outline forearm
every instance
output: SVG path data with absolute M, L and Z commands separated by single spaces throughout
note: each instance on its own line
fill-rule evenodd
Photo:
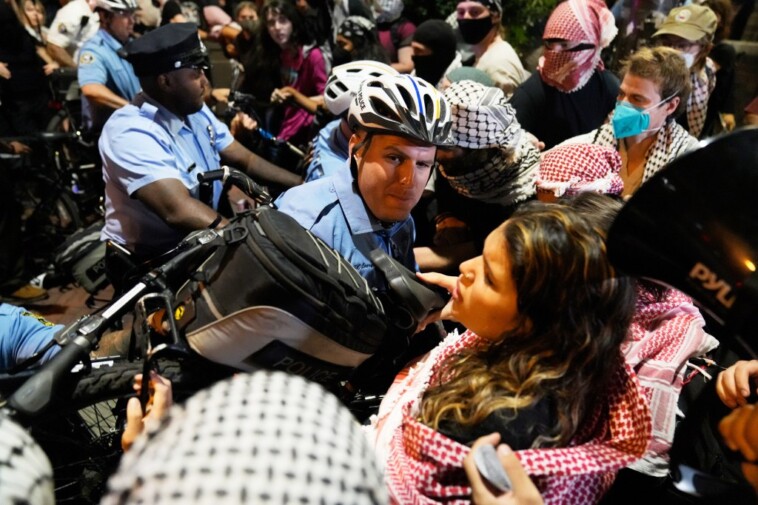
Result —
M 45 48 L 46 47 L 38 46 L 36 48 L 36 52 L 39 57 L 47 64 L 54 63 L 56 62 L 54 58 L 52 58 L 52 57 Z
M 297 186 L 303 182 L 302 178 L 289 171 L 271 163 L 258 156 L 253 154 L 246 167 L 246 171 L 251 177 L 269 182 L 283 185 L 287 187 Z
M 203 229 L 208 227 L 218 218 L 218 213 L 214 210 L 198 200 L 190 198 L 183 201 L 182 205 L 163 209 L 163 214 L 158 213 L 164 221 L 170 226 L 175 229 L 188 232 Z M 224 226 L 229 222 L 223 218 L 216 227 Z
M 117 95 L 105 86 L 101 84 L 96 84 L 94 83 L 81 86 L 82 95 L 86 97 L 91 102 L 98 105 L 115 109 L 120 108 L 128 104 L 127 100 Z
M 412 57 L 413 49 L 409 46 L 403 47 L 398 50 L 398 63 L 392 63 L 391 66 L 397 71 L 401 73 L 409 73 L 414 70 L 414 65 Z
M 221 152 L 222 161 L 236 167 L 244 169 L 248 174 L 259 182 L 280 184 L 289 187 L 295 186 L 302 183 L 302 178 L 292 173 L 265 160 L 247 149 L 237 141 L 235 141 Z
M 76 64 L 73 59 L 65 49 L 61 47 L 54 44 L 48 43 L 47 46 L 47 51 L 53 59 L 59 63 L 63 67 L 75 68 Z
M 192 196 L 178 179 L 160 179 L 137 190 L 132 196 L 140 201 L 165 222 L 169 226 L 181 232 L 188 232 L 209 227 L 218 217 L 217 212 Z M 221 220 L 216 226 L 222 226 L 226 224 L 226 220 Z

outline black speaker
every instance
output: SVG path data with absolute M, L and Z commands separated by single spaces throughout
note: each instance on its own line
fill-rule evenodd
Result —
M 642 186 L 622 209 L 613 224 L 608 239 L 609 256 L 615 266 L 628 274 L 657 281 L 680 290 L 692 297 L 736 342 L 755 356 L 754 349 L 758 349 L 758 249 L 758 127 L 746 127 L 702 143 L 699 148 L 676 159 Z

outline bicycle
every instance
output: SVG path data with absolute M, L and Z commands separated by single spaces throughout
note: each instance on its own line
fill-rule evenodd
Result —
M 121 455 L 120 436 L 125 418 L 126 400 L 133 395 L 132 382 L 135 374 L 154 368 L 173 382 L 174 396 L 180 400 L 221 378 L 230 376 L 234 370 L 210 362 L 192 353 L 182 342 L 171 317 L 167 319 L 171 330 L 168 337 L 158 336 L 149 326 L 149 316 L 162 308 L 165 313 L 172 313 L 173 294 L 192 272 L 223 242 L 224 230 L 205 230 L 191 234 L 172 251 L 153 261 L 139 281 L 123 295 L 98 311 L 82 318 L 56 335 L 55 340 L 31 358 L 7 373 L 0 375 L 0 395 L 7 398 L 0 401 L 0 408 L 30 429 L 33 436 L 46 452 L 53 465 L 57 503 L 97 503 L 104 490 L 107 479 L 115 468 Z M 130 311 L 135 313 L 134 329 L 129 337 L 135 348 L 130 355 L 93 359 L 89 353 L 97 348 L 104 333 Z M 241 173 L 228 171 L 224 181 L 227 188 L 237 176 L 236 185 L 261 203 L 271 203 L 266 191 Z M 40 369 L 29 370 L 54 344 L 61 346 L 60 352 Z M 53 410 L 56 416 L 42 416 Z
M 4 158 L 15 201 L 21 206 L 21 248 L 34 272 L 46 271 L 55 250 L 65 239 L 77 230 L 100 219 L 103 214 L 101 203 L 101 179 L 94 164 L 71 165 L 69 156 L 63 153 L 65 149 L 76 144 L 77 138 L 75 134 L 65 133 L 40 133 L 36 135 L 2 140 L 17 140 L 29 145 L 32 149 L 31 153 L 11 156 Z
M 191 233 L 176 248 L 136 270 L 137 282 L 126 282 L 126 291 L 100 311 L 86 316 L 57 334 L 53 344 L 62 346 L 56 356 L 16 387 L 3 406 L 32 429 L 58 467 L 58 500 L 95 498 L 120 456 L 118 441 L 127 396 L 132 395 L 131 380 L 138 371 L 147 382 L 154 365 L 174 384 L 174 398 L 179 399 L 236 372 L 264 368 L 284 370 L 316 380 L 362 413 L 375 404 L 378 397 L 357 396 L 345 384 L 353 369 L 378 350 L 391 326 L 386 319 L 398 311 L 385 312 L 385 305 L 347 261 L 302 228 L 289 216 L 276 213 L 266 190 L 240 172 L 227 168 L 199 176 L 208 183 L 219 177 L 227 188 L 232 184 L 256 200 L 260 207 L 242 214 L 221 230 L 207 229 Z M 250 297 L 240 296 L 232 302 L 267 309 L 258 324 L 268 324 L 272 313 L 290 315 L 279 320 L 284 331 L 269 325 L 262 331 L 242 331 L 237 325 L 225 331 L 222 343 L 202 331 L 210 322 L 199 317 L 210 295 L 212 280 L 227 278 L 238 270 L 223 270 L 241 249 L 238 260 L 256 259 L 256 277 L 272 279 Z M 412 272 L 387 277 L 397 293 L 405 293 L 410 320 L 403 320 L 403 328 L 412 330 L 440 298 L 414 282 Z M 90 352 L 98 346 L 104 333 L 130 311 L 134 316 L 128 354 L 108 360 L 90 360 Z M 239 310 L 219 305 L 211 324 L 235 318 Z M 41 414 L 54 408 L 59 420 L 47 424 Z M 143 381 L 141 402 L 145 406 L 150 387 Z M 0 377 L 0 391 L 5 391 L 9 380 Z M 222 354 L 232 355 L 232 362 L 218 356 L 219 347 Z M 78 447 L 80 456 L 72 459 L 72 447 Z M 330 305 L 339 305 L 341 310 L 331 310 Z

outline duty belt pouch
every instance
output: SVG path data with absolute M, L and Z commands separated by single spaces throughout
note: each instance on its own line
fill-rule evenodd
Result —
M 100 220 L 85 228 L 77 231 L 68 237 L 56 250 L 53 260 L 56 270 L 80 284 L 88 293 L 95 294 L 108 283 L 105 272 L 105 243 L 101 241 L 100 235 L 104 222 Z
M 241 217 L 229 226 L 242 226 L 246 232 L 244 239 L 220 248 L 206 261 L 177 295 L 175 316 L 179 324 L 184 327 L 188 342 L 194 351 L 212 361 L 246 371 L 262 368 L 283 370 L 332 386 L 375 352 L 386 333 L 384 309 L 361 275 L 337 253 L 287 215 L 268 207 L 262 207 Z

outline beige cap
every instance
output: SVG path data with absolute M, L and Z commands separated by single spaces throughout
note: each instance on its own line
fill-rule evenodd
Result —
M 697 5 L 689 5 L 672 9 L 658 30 L 653 36 L 656 37 L 662 35 L 673 35 L 681 37 L 692 42 L 699 40 L 705 36 L 713 36 L 717 28 L 718 20 L 716 14 L 708 7 Z

